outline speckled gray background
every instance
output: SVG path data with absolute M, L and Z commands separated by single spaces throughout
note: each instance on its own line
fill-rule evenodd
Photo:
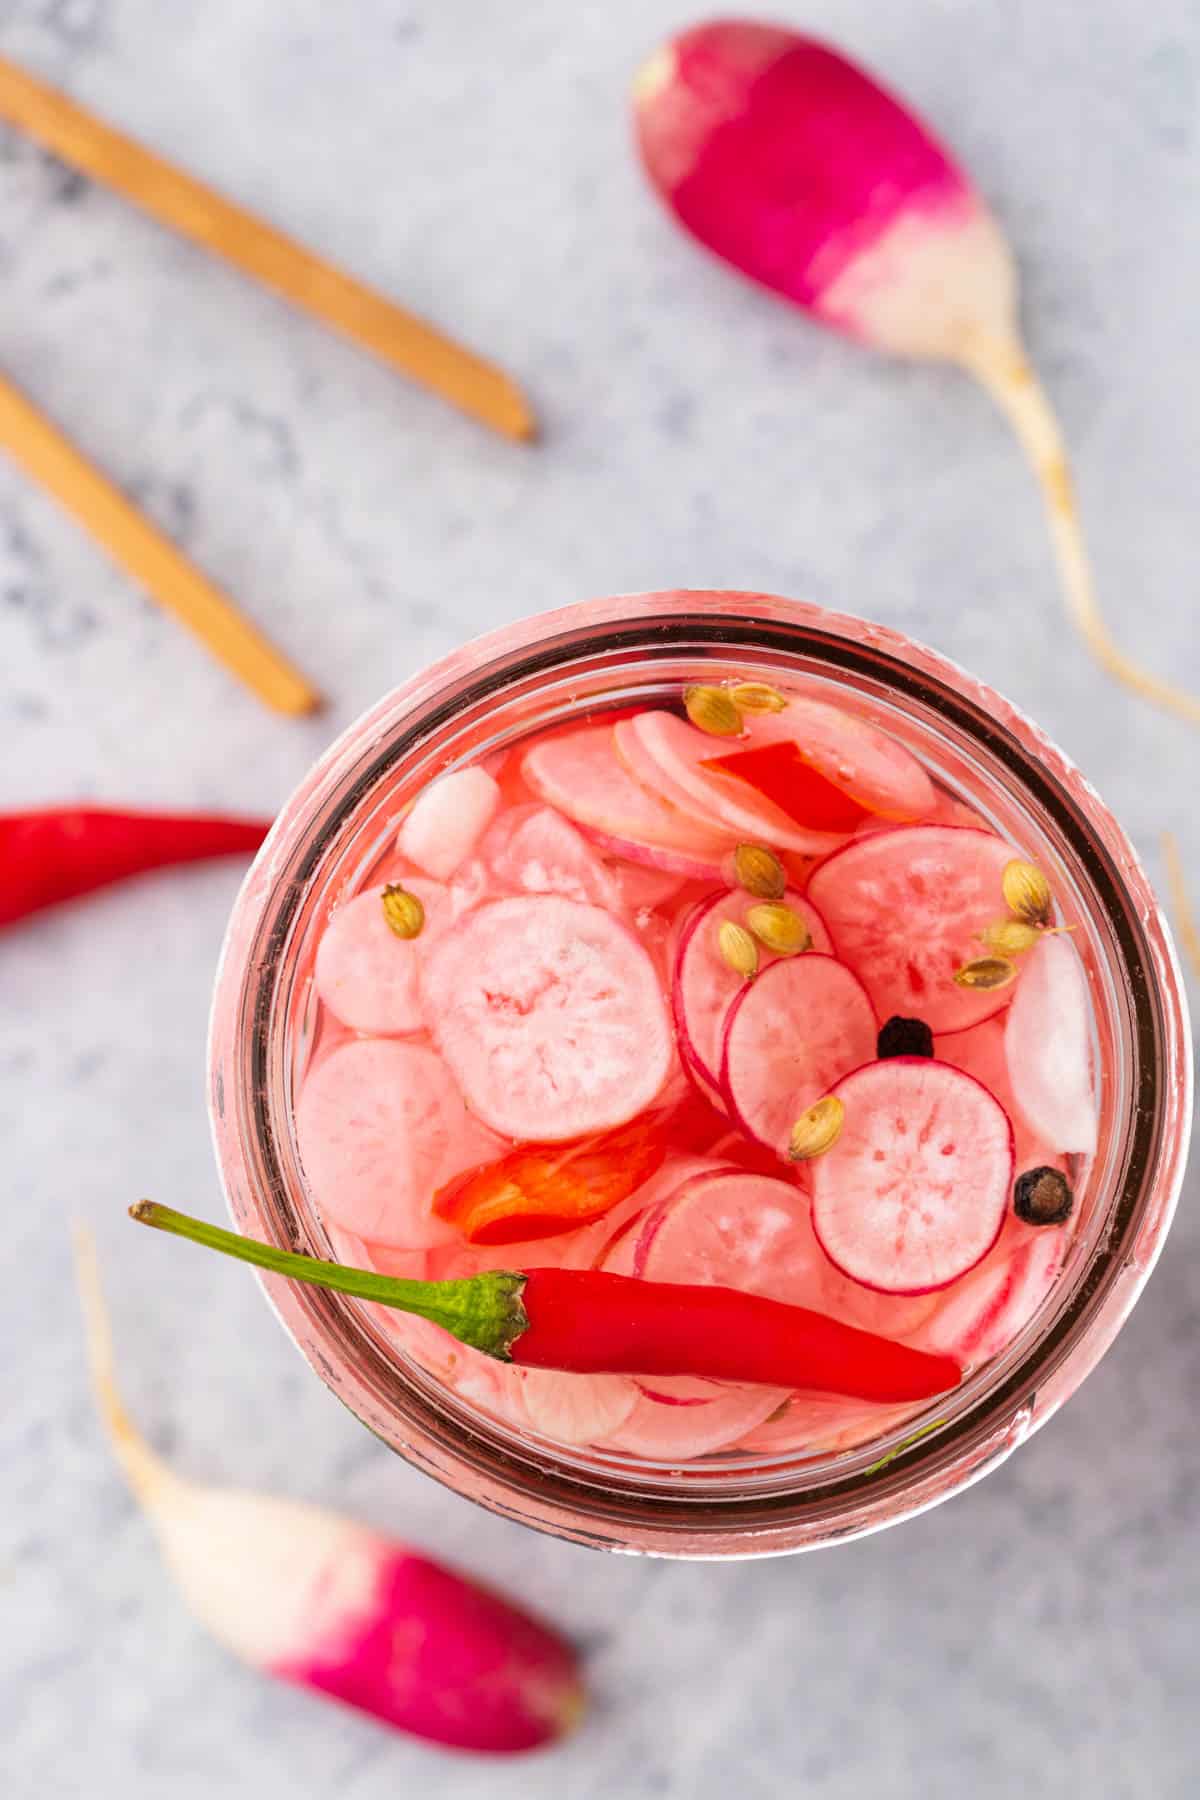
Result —
M 1021 701 L 1089 772 L 1157 871 L 1159 829 L 1174 826 L 1200 879 L 1195 735 L 1104 682 L 1063 625 L 1031 483 L 986 401 L 953 374 L 887 365 L 817 332 L 704 259 L 659 216 L 629 156 L 625 93 L 636 61 L 689 8 L 660 0 L 553 6 L 545 0 L 236 0 L 2 0 L 0 48 L 509 364 L 526 379 L 546 422 L 544 447 L 524 453 L 461 420 L 11 136 L 0 132 L 0 362 L 322 681 L 334 704 L 312 723 L 281 723 L 239 691 L 0 460 L 0 806 L 74 795 L 157 804 L 273 809 L 337 728 L 412 669 L 484 626 L 589 593 L 680 584 L 757 586 L 824 599 L 918 633 Z M 248 1278 L 132 1233 L 120 1213 L 137 1192 L 216 1210 L 200 1072 L 211 972 L 238 871 L 223 867 L 144 882 L 0 941 L 0 1134 L 5 1179 L 0 1269 L 0 1789 L 8 1800 L 49 1794 L 131 1800 L 624 1797 L 1064 1795 L 1181 1800 L 1197 1791 L 1198 1219 L 1186 1203 L 1161 1268 L 1118 1345 L 1062 1416 L 980 1488 L 893 1534 L 780 1566 L 667 1566 L 601 1558 L 524 1534 L 425 1483 L 360 1431 L 289 1350 Z M 908 91 L 960 149 L 1021 246 L 1030 340 L 1068 426 L 1103 589 L 1123 634 L 1150 665 L 1200 686 L 1195 620 L 1200 13 L 1192 0 L 780 1 L 775 10 L 835 36 Z M 500 1769 L 437 1755 L 241 1672 L 184 1615 L 103 1446 L 85 1394 L 65 1230 L 75 1211 L 99 1231 L 132 1407 L 181 1467 L 334 1502 L 524 1589 L 587 1645 L 596 1706 L 580 1736 L 552 1756 Z

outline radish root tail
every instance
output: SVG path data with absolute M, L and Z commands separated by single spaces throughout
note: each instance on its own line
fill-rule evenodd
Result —
M 1039 483 L 1047 513 L 1056 558 L 1069 614 L 1095 658 L 1116 680 L 1154 704 L 1177 713 L 1194 724 L 1200 724 L 1200 699 L 1145 671 L 1128 658 L 1112 638 L 1097 602 L 1063 437 L 1049 398 L 1019 347 L 974 344 L 962 358 L 969 372 L 986 388 L 1010 424 Z
M 114 1451 L 135 1495 L 148 1509 L 158 1502 L 166 1487 L 178 1479 L 143 1439 L 126 1411 L 117 1388 L 110 1321 L 101 1286 L 94 1238 L 89 1228 L 78 1222 L 73 1229 L 76 1278 L 84 1318 L 87 1359 L 98 1411 Z
M 1175 916 L 1180 944 L 1194 975 L 1200 979 L 1200 933 L 1192 903 L 1177 841 L 1173 832 L 1162 832 L 1161 842 L 1165 861 L 1168 891 Z

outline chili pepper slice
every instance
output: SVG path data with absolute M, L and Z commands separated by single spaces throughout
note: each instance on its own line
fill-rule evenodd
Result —
M 794 822 L 808 829 L 831 832 L 852 832 L 870 812 L 807 762 L 798 744 L 785 740 L 707 760 L 699 766 L 741 781 L 774 804 Z

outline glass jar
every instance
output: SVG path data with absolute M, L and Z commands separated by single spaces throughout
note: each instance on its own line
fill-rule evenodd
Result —
M 324 1290 L 263 1278 L 281 1321 L 322 1378 L 369 1429 L 413 1464 L 470 1498 L 531 1526 L 596 1547 L 710 1558 L 783 1553 L 860 1535 L 921 1511 L 981 1477 L 1055 1412 L 1106 1350 L 1145 1282 L 1164 1239 L 1181 1182 L 1190 1115 L 1190 1043 L 1181 980 L 1165 922 L 1128 841 L 1081 774 L 1016 708 L 936 654 L 886 629 L 772 596 L 690 590 L 594 601 L 523 621 L 469 644 L 387 697 L 334 744 L 285 807 L 249 874 L 234 909 L 218 973 L 210 1037 L 210 1102 L 216 1150 L 230 1210 L 243 1233 L 322 1256 L 332 1247 L 306 1196 L 296 1153 L 292 1098 L 313 1032 L 313 943 L 332 903 L 356 889 L 388 840 L 397 812 L 434 774 L 502 748 L 533 726 L 679 693 L 681 683 L 737 675 L 852 699 L 853 708 L 911 746 L 946 785 L 1044 868 L 1075 931 L 1094 997 L 1100 1138 L 1065 1267 L 1037 1315 L 1009 1346 L 938 1407 L 937 1425 L 914 1437 L 912 1423 L 841 1454 L 719 1455 L 670 1469 L 611 1453 L 558 1447 L 477 1410 L 403 1354 L 362 1303 Z

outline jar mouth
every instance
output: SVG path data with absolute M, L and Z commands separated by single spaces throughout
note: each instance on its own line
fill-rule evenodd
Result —
M 385 700 L 337 741 L 284 810 L 247 879 L 221 956 L 210 1040 L 213 1130 L 230 1209 L 240 1229 L 315 1254 L 330 1254 L 329 1240 L 305 1203 L 291 1139 L 292 1019 L 302 1015 L 297 952 L 325 900 L 349 888 L 368 865 L 384 824 L 409 785 L 553 716 L 601 710 L 731 664 L 756 679 L 778 675 L 854 693 L 856 708 L 943 758 L 943 775 L 986 778 L 998 823 L 1022 821 L 1086 915 L 1094 982 L 1112 1040 L 1105 1100 L 1109 1125 L 1092 1177 L 1092 1214 L 1041 1312 L 1001 1355 L 979 1369 L 947 1403 L 852 1451 L 662 1467 L 526 1438 L 471 1408 L 389 1344 L 358 1304 L 320 1289 L 264 1282 L 283 1323 L 326 1382 L 374 1432 L 424 1470 L 503 1514 L 584 1543 L 689 1556 L 762 1555 L 858 1535 L 919 1511 L 977 1479 L 1058 1408 L 1107 1347 L 1146 1279 L 1164 1236 L 1181 1182 L 1190 1102 L 1190 1051 L 1182 988 L 1167 929 L 1128 841 L 1078 771 L 1016 708 L 936 654 L 880 627 L 771 596 L 683 591 L 589 603 L 511 626 L 465 647 Z

